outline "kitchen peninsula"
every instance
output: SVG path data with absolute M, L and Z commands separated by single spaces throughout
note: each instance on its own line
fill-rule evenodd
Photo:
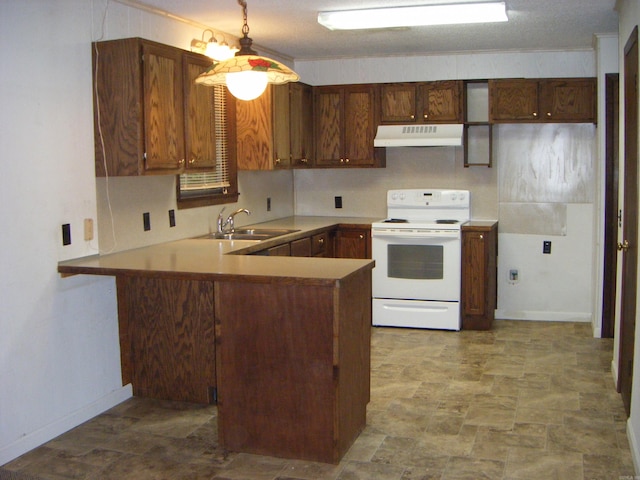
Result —
M 181 240 L 122 252 L 61 262 L 57 270 L 62 274 L 110 275 L 116 278 L 123 384 L 132 384 L 134 395 L 163 399 L 218 404 L 218 435 L 221 446 L 229 450 L 334 463 L 338 463 L 365 425 L 370 383 L 371 275 L 374 261 L 366 259 L 311 258 L 250 255 L 273 244 L 295 241 L 337 229 L 342 224 L 367 226 L 371 221 L 320 217 L 293 217 L 260 225 L 293 229 L 294 233 L 258 242 L 198 238 Z

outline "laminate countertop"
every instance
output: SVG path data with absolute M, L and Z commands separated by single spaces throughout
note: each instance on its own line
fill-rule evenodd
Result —
M 85 274 L 98 275 L 127 275 L 158 276 L 166 278 L 267 281 L 272 282 L 294 282 L 312 284 L 328 284 L 349 276 L 363 268 L 373 268 L 374 260 L 301 257 L 273 257 L 250 254 L 259 250 L 304 237 L 338 226 L 369 226 L 378 218 L 348 217 L 324 217 L 294 216 L 237 228 L 284 228 L 298 231 L 262 241 L 246 240 L 218 240 L 205 236 L 168 242 L 105 255 L 96 255 L 59 262 L 57 271 L 63 275 Z

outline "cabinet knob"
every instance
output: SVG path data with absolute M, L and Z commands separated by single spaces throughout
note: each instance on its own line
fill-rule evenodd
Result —
M 537 115 L 537 112 L 533 112 L 532 115 L 533 117 L 537 117 L 538 113 Z
M 185 164 L 185 160 L 184 158 L 178 161 L 178 166 L 184 166 Z
M 191 158 L 193 159 L 190 159 L 189 164 L 192 165 L 196 163 L 196 159 L 195 158 Z
M 480 234 L 479 238 L 481 239 L 485 239 L 484 238 L 483 234 Z
M 424 114 L 423 117 L 424 119 L 428 119 L 428 114 Z
M 324 238 L 320 238 L 318 241 L 319 244 L 322 245 L 324 244 Z
M 301 160 L 300 158 L 300 163 L 305 164 L 309 163 L 308 162 L 308 159 L 306 158 L 302 158 Z
M 348 159 L 347 157 L 345 160 L 345 163 L 349 163 L 350 161 L 349 157 Z
M 275 164 L 278 165 L 281 163 L 281 159 L 280 158 L 276 158 L 274 161 Z
M 547 117 L 551 117 L 552 116 L 551 112 L 547 112 L 547 115 L 546 113 Z
M 413 120 L 415 119 L 415 115 L 411 114 L 413 115 L 410 115 L 410 119 Z
M 362 234 L 360 234 L 359 237 L 359 239 L 364 239 L 364 235 Z

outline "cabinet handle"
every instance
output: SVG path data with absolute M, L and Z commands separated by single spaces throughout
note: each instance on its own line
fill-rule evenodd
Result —
M 179 159 L 178 166 L 184 166 L 185 164 L 185 160 L 184 158 L 180 160 Z
M 306 158 L 302 158 L 300 161 L 300 163 L 305 164 L 309 163 L 308 162 L 308 159 Z
M 324 238 L 320 238 L 318 241 L 319 244 L 322 245 L 324 244 Z
M 196 159 L 195 158 L 191 158 L 193 159 L 190 159 L 189 164 L 192 165 L 196 163 Z
M 281 159 L 280 158 L 276 158 L 274 161 L 275 164 L 278 165 L 281 163 Z

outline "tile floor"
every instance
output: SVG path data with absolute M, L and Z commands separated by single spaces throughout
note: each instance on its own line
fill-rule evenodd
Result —
M 592 339 L 589 324 L 496 321 L 492 332 L 445 332 L 382 328 L 372 330 L 372 400 L 369 406 L 367 426 L 339 466 L 223 452 L 216 443 L 216 408 L 133 398 L 4 466 L 8 470 L 36 475 L 44 479 L 221 480 L 225 479 L 278 480 L 421 480 L 486 479 L 517 480 L 627 479 L 635 475 L 625 432 L 626 417 L 620 397 L 615 391 L 610 370 L 612 339 Z

